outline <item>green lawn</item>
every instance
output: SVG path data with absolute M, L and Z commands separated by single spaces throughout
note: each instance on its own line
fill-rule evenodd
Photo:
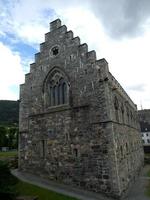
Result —
M 149 198 L 150 196 L 150 180 L 148 180 L 148 184 L 147 184 L 145 193 Z M 150 167 L 149 164 L 147 169 L 149 170 L 146 170 L 145 176 L 148 177 L 150 177 Z
M 146 191 L 145 192 L 146 196 L 150 197 L 150 181 L 148 181 L 148 185 L 146 187 Z
M 0 152 L 0 159 L 3 158 L 9 158 L 17 156 L 18 152 L 16 151 L 10 151 L 6 152 Z
M 150 177 L 150 169 L 147 173 L 147 176 Z
M 75 198 L 67 197 L 67 196 L 56 193 L 43 188 L 41 188 L 37 186 L 30 184 L 29 184 L 25 182 L 19 181 L 15 187 L 15 189 L 18 193 L 18 194 L 22 196 L 26 195 L 33 196 L 38 196 L 38 200 L 78 200 Z

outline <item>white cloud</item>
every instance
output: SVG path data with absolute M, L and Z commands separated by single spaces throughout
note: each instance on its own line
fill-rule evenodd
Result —
M 16 53 L 12 52 L 8 47 L 4 45 L 0 42 L 0 53 L 1 57 L 0 62 L 0 99 L 17 99 L 16 93 L 13 93 L 10 88 L 13 86 L 17 86 L 21 83 L 22 83 L 24 79 L 24 75 L 22 69 L 20 56 Z
M 149 81 L 150 67 L 149 69 L 150 64 L 149 55 L 148 55 L 150 51 L 149 41 L 150 39 L 149 34 L 145 34 L 145 36 L 144 37 L 140 37 L 130 40 L 132 39 L 127 39 L 122 41 L 114 42 L 113 40 L 109 41 L 108 45 L 104 46 L 103 51 L 104 49 L 104 54 L 109 63 L 110 69 L 110 70 L 116 78 L 126 90 L 135 103 L 139 106 L 141 101 L 143 105 L 143 108 L 150 108 L 150 85 Z M 140 85 L 144 86 L 142 91 L 141 92 L 141 87 L 137 88 L 137 86 L 141 86 Z M 136 86 L 137 90 L 134 90 L 135 86 Z M 146 102 L 145 98 L 147 98 Z
M 150 68 L 149 70 L 150 62 L 149 56 L 150 48 L 149 44 L 150 42 L 150 36 L 148 26 L 145 26 L 145 34 L 135 38 L 128 38 L 116 41 L 108 37 L 105 33 L 101 23 L 90 10 L 85 10 L 81 7 L 77 7 L 79 8 L 66 9 L 65 12 L 63 11 L 60 12 L 65 23 L 65 24 L 75 32 L 75 36 L 79 35 L 82 43 L 87 42 L 88 46 L 89 46 L 89 50 L 95 49 L 97 53 L 97 59 L 104 57 L 108 61 L 110 70 L 115 77 L 120 83 L 127 92 L 134 102 L 136 104 L 140 107 L 142 101 L 143 108 L 150 108 L 150 85 L 149 80 Z M 142 89 L 137 87 L 140 85 L 144 85 Z M 135 86 L 137 89 L 135 92 Z

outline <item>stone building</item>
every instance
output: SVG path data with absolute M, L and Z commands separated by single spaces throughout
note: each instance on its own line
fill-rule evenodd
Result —
M 20 123 L 19 164 L 20 170 L 25 170 L 29 172 L 37 174 L 59 182 L 87 190 L 103 193 L 109 195 L 118 197 L 124 194 L 138 174 L 142 166 L 143 160 L 143 152 L 141 138 L 137 116 L 137 107 L 109 71 L 107 61 L 104 59 L 97 60 L 95 51 L 88 51 L 88 44 L 80 44 L 80 37 L 73 37 L 73 31 L 68 31 L 65 25 L 62 26 L 59 19 L 50 23 L 50 32 L 45 34 L 45 42 L 40 45 L 40 52 L 35 55 L 35 63 L 30 65 L 30 73 L 25 75 L 25 84 L 20 85 Z

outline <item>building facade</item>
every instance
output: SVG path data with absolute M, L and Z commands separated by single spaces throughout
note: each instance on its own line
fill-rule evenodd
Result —
M 142 140 L 144 147 L 146 145 L 150 146 L 150 130 L 147 130 L 147 127 L 146 130 L 142 132 Z
M 145 109 L 143 110 L 139 110 L 138 112 L 140 124 L 140 128 L 142 137 L 142 140 L 145 154 L 146 153 L 150 153 L 150 109 Z
M 87 190 L 103 193 L 109 195 L 118 197 L 124 194 L 127 190 L 132 182 L 138 175 L 143 163 L 143 152 L 138 120 L 137 115 L 137 107 L 109 71 L 107 61 L 104 59 L 97 60 L 95 51 L 88 51 L 88 44 L 80 44 L 80 37 L 73 37 L 73 31 L 68 31 L 65 25 L 62 26 L 59 19 L 50 23 L 50 32 L 45 34 L 45 42 L 40 45 L 40 52 L 35 55 L 35 63 L 30 65 L 30 73 L 25 75 L 25 83 L 20 86 L 20 119 L 19 164 L 19 169 L 40 175 L 53 180 Z

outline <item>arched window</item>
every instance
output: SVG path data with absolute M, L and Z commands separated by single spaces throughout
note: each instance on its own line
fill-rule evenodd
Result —
M 49 88 L 48 92 L 50 95 L 48 99 L 50 107 L 51 106 L 53 101 L 53 97 L 52 90 L 54 88 L 50 87 Z
M 58 70 L 53 70 L 51 74 L 48 77 L 45 83 L 45 88 L 46 88 L 44 92 L 46 93 L 45 95 L 47 96 L 45 105 L 50 106 L 56 106 L 64 104 L 67 104 L 69 101 L 69 86 L 67 81 L 64 75 Z
M 126 154 L 128 154 L 129 153 L 128 144 L 127 142 L 126 144 Z
M 122 123 L 124 123 L 124 107 L 123 102 L 121 106 L 122 119 Z
M 115 113 L 116 121 L 120 122 L 119 121 L 119 103 L 117 97 L 114 98 L 114 103 Z
M 127 116 L 127 122 L 129 125 L 130 120 L 129 119 L 129 108 L 127 106 L 126 110 Z
M 56 86 L 54 86 L 52 90 L 52 94 L 53 98 L 52 105 L 56 106 L 54 105 L 56 105 L 56 101 L 55 96 Z
M 58 105 L 61 104 L 61 84 L 58 85 L 58 89 L 57 91 L 58 93 L 57 92 L 58 98 Z
M 62 87 L 62 102 L 63 104 L 67 103 L 67 86 L 65 82 L 63 82 Z

